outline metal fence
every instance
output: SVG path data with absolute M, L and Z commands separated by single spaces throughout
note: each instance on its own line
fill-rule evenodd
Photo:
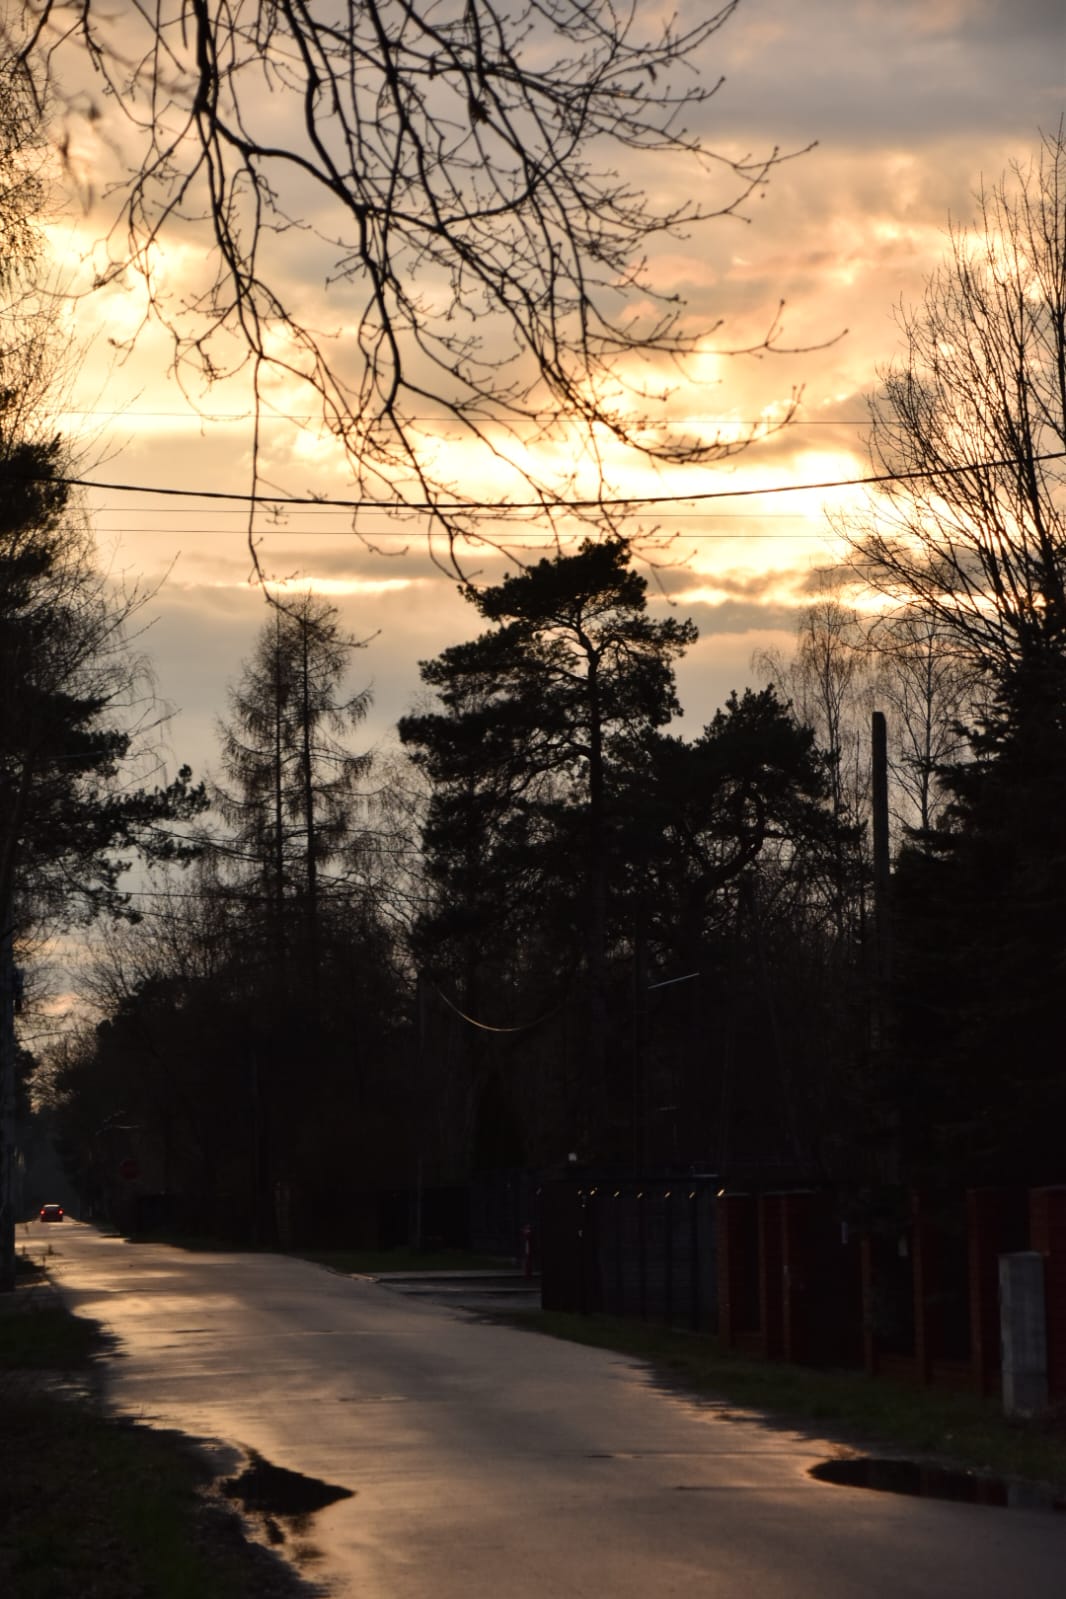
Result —
M 539 1243 L 544 1308 L 634 1316 L 712 1332 L 717 1326 L 717 1290 L 715 1208 L 716 1178 L 683 1176 L 678 1178 L 634 1179 L 609 1178 L 596 1182 L 554 1182 L 545 1184 L 541 1196 Z
M 540 1182 L 536 1173 L 520 1167 L 473 1174 L 469 1184 L 469 1246 L 479 1253 L 519 1259 L 523 1254 L 523 1229 L 528 1226 L 535 1229 L 539 1204 Z

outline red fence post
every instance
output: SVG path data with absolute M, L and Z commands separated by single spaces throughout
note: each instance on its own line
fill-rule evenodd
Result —
M 780 1358 L 785 1351 L 785 1286 L 783 1248 L 784 1199 L 779 1194 L 761 1194 L 758 1203 L 759 1238 L 760 1248 L 759 1275 L 760 1306 L 764 1351 L 768 1358 Z
M 987 1395 L 998 1391 L 1001 1379 L 1001 1363 L 998 1256 L 1006 1246 L 1003 1236 L 1007 1191 L 997 1188 L 968 1189 L 966 1197 L 969 1262 L 969 1282 L 971 1357 L 972 1370 L 979 1392 Z
M 923 1196 L 915 1190 L 912 1194 L 912 1249 L 911 1262 L 913 1277 L 914 1311 L 914 1345 L 916 1376 L 920 1382 L 927 1385 L 931 1380 L 938 1339 L 936 1307 L 936 1249 L 935 1224 L 923 1205 Z
M 819 1195 L 804 1190 L 783 1195 L 781 1212 L 782 1270 L 784 1290 L 784 1355 L 787 1360 L 798 1363 L 810 1362 L 816 1358 L 815 1338 L 818 1315 L 818 1297 L 823 1288 L 817 1248 L 817 1226 L 821 1202 Z
M 878 1355 L 875 1319 L 876 1288 L 874 1242 L 872 1235 L 867 1232 L 861 1238 L 860 1245 L 863 1363 L 868 1376 L 876 1376 L 878 1369 Z
M 734 1289 L 735 1257 L 738 1245 L 733 1202 L 720 1195 L 717 1200 L 715 1214 L 716 1227 L 719 1305 L 718 1326 L 719 1335 L 724 1347 L 734 1347 L 736 1330 L 734 1325 L 736 1296 Z
M 756 1200 L 752 1194 L 732 1194 L 718 1196 L 716 1211 L 718 1242 L 719 1302 L 719 1330 L 723 1343 L 728 1347 L 735 1347 L 744 1341 L 749 1348 L 759 1333 L 759 1256 Z

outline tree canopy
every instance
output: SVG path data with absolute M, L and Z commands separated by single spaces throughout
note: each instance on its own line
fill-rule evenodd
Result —
M 631 569 L 629 552 L 620 541 L 587 542 L 574 554 L 545 559 L 483 590 L 467 587 L 468 599 L 493 626 L 474 640 L 451 647 L 421 667 L 423 681 L 437 692 L 442 709 L 402 719 L 399 734 L 434 786 L 425 837 L 445 901 L 458 863 L 468 880 L 463 900 L 499 849 L 523 882 L 519 855 L 530 840 L 546 863 L 549 837 L 555 840 L 556 871 L 565 877 L 577 872 L 584 886 L 585 958 L 594 982 L 601 982 L 605 956 L 609 861 L 620 770 L 639 759 L 650 734 L 678 712 L 672 663 L 697 636 L 692 622 L 648 617 L 645 580 Z M 489 892 L 501 912 L 521 899 L 494 874 Z
M 823 900 L 841 828 L 829 805 L 829 763 L 772 688 L 732 695 L 693 740 L 669 731 L 679 709 L 673 666 L 697 636 L 691 621 L 650 613 L 646 584 L 625 545 L 614 539 L 542 561 L 468 596 L 491 629 L 421 665 L 439 706 L 402 719 L 400 736 L 431 784 L 423 840 L 432 903 L 415 934 L 415 956 L 428 989 L 438 995 L 432 1038 L 451 1063 L 454 1093 L 473 1095 L 475 1125 L 492 1116 L 525 1128 L 528 1149 L 557 1160 L 567 1138 L 594 1159 L 646 1153 L 651 1095 L 681 1103 L 694 1139 L 717 1140 L 729 1036 L 750 1027 L 753 1042 L 746 1081 L 763 1087 L 735 1116 L 733 1148 L 753 1148 L 757 1116 L 781 1132 L 780 1116 L 765 1109 L 768 1091 L 781 1097 L 784 1057 L 764 1025 L 770 991 L 796 953 L 784 935 L 775 949 L 763 926 L 770 905 L 812 944 L 826 935 L 813 902 Z M 684 974 L 696 981 L 689 1001 L 664 1010 L 653 1037 L 645 1038 L 650 992 Z
M 31 935 L 128 908 L 120 880 L 135 854 L 155 860 L 181 859 L 190 849 L 175 823 L 187 822 L 203 808 L 204 793 L 184 766 L 172 782 L 153 786 L 138 758 L 151 757 L 152 698 L 150 677 L 130 645 L 126 626 L 139 605 L 138 595 L 125 594 L 99 569 L 91 536 L 66 480 L 70 447 L 50 428 L 55 331 L 46 296 L 37 297 L 43 255 L 36 211 L 41 190 L 24 176 L 33 148 L 23 119 L 26 107 L 7 84 L 0 97 L 0 378 L 0 982 L 0 1287 L 13 1284 L 13 1125 L 15 948 Z
M 860 573 L 886 594 L 938 624 L 945 645 L 997 678 L 1023 659 L 1066 648 L 1066 137 L 1062 131 L 1045 137 L 1037 158 L 979 195 L 976 222 L 951 229 L 947 261 L 930 279 L 921 306 L 901 310 L 904 353 L 885 371 L 882 391 L 872 401 L 872 447 L 875 470 L 900 476 L 887 484 L 850 532 Z
M 928 824 L 904 843 L 895 876 L 894 1031 L 906 1163 L 911 1173 L 963 1182 L 1054 1180 L 1062 1165 L 1051 1129 L 1062 1121 L 1066 1083 L 1061 1068 L 1054 1000 L 1066 969 L 1066 822 L 1066 737 L 1066 141 L 1062 129 L 1044 139 L 1036 160 L 982 194 L 976 225 L 952 230 L 947 262 L 930 280 L 920 309 L 904 314 L 905 354 L 889 370 L 873 411 L 875 462 L 894 471 L 920 470 L 929 476 L 895 484 L 872 509 L 877 525 L 856 529 L 856 550 L 863 572 L 904 607 L 889 625 L 911 630 L 911 665 L 927 708 L 932 694 L 956 709 L 934 765 L 941 801 L 921 813 Z M 918 770 L 925 782 L 934 745 L 922 735 Z

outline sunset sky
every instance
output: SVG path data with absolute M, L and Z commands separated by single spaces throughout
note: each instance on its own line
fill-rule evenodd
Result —
M 619 468 L 634 493 L 705 493 L 732 487 L 763 488 L 863 475 L 865 396 L 898 346 L 893 307 L 916 297 L 943 254 L 947 221 L 969 219 L 974 188 L 1036 151 L 1039 129 L 1054 130 L 1066 104 L 1066 27 L 1060 0 L 746 0 L 708 50 L 708 62 L 727 82 L 704 110 L 707 144 L 730 153 L 818 146 L 777 170 L 765 194 L 746 206 L 751 221 L 715 220 L 655 256 L 657 279 L 708 324 L 721 318 L 720 348 L 756 342 L 784 299 L 783 343 L 807 352 L 756 359 L 708 354 L 672 408 L 676 417 L 748 421 L 771 413 L 800 385 L 804 397 L 794 426 L 728 464 L 654 476 L 644 467 Z M 214 720 L 264 618 L 264 597 L 250 582 L 244 508 L 97 489 L 89 497 L 101 552 L 113 569 L 162 585 L 149 610 L 155 621 L 143 643 L 154 660 L 160 694 L 177 708 L 168 735 L 174 763 L 190 760 L 200 775 L 216 761 Z M 836 559 L 821 492 L 683 505 L 643 519 L 678 535 L 674 565 L 661 582 L 702 635 L 678 673 L 689 733 L 706 723 L 730 689 L 752 681 L 751 655 L 771 644 L 786 648 L 817 569 Z M 131 334 L 143 311 L 135 291 L 111 291 L 81 301 L 76 331 L 91 342 L 63 428 L 86 439 L 88 475 L 106 482 L 246 492 L 252 432 L 239 392 L 217 389 L 197 413 L 167 377 L 168 346 L 148 327 L 125 362 L 115 362 L 111 343 Z M 292 574 L 334 599 L 351 633 L 370 641 L 355 662 L 352 687 L 374 684 L 367 743 L 382 741 L 418 691 L 417 662 L 474 630 L 475 614 L 429 560 L 420 528 L 379 515 L 365 526 L 375 551 L 350 535 L 347 515 L 317 507 L 293 511 L 273 530 L 260 525 L 263 567 L 276 576 Z M 291 494 L 340 497 L 350 492 L 342 461 L 299 417 L 272 423 L 263 439 L 272 481 Z M 51 226 L 56 252 L 71 262 L 91 241 L 96 218 L 91 210 Z M 320 281 L 293 260 L 289 290 L 314 317 Z M 690 176 L 651 170 L 645 179 L 669 190 Z M 487 579 L 504 571 L 503 561 L 479 562 Z M 182 261 L 173 253 L 165 270 L 179 275 Z

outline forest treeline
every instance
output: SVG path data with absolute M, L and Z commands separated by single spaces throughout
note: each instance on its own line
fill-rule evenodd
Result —
M 297 1230 L 329 1231 L 329 1217 L 348 1218 L 360 1191 L 466 1180 L 473 1171 L 586 1162 L 622 1169 L 692 1165 L 738 1176 L 870 1175 L 892 1156 L 870 1031 L 873 997 L 866 726 L 875 683 L 904 672 L 898 657 L 872 657 L 855 615 L 833 600 L 812 609 L 788 681 L 734 693 L 697 734 L 681 737 L 673 666 L 697 635 L 690 621 L 650 615 L 646 583 L 624 542 L 607 539 L 546 559 L 468 595 L 486 629 L 422 665 L 426 707 L 399 723 L 399 751 L 385 772 L 354 751 L 365 698 L 346 694 L 351 649 L 332 606 L 310 595 L 275 606 L 229 700 L 210 826 L 195 864 L 166 874 L 131 925 L 116 924 L 100 941 L 90 980 L 103 1020 L 65 1042 L 49 1077 L 67 1151 L 103 1201 L 127 1145 L 154 1188 L 187 1195 L 258 1237 L 276 1227 L 279 1196 Z
M 570 1159 L 613 1171 L 703 1169 L 729 1182 L 828 1181 L 869 1189 L 890 1182 L 1044 1181 L 1057 1173 L 1062 1077 L 1055 1057 L 1053 943 L 1027 894 L 1056 893 L 1045 847 L 1063 812 L 1015 828 L 1012 808 L 1036 794 L 1012 705 L 987 704 L 963 734 L 982 680 L 944 663 L 933 627 L 869 625 L 835 598 L 810 607 L 794 654 L 766 684 L 733 694 L 698 733 L 678 733 L 674 664 L 696 637 L 691 622 L 650 615 L 646 581 L 623 542 L 604 541 L 544 560 L 468 596 L 486 628 L 422 665 L 426 706 L 399 723 L 400 752 L 383 771 L 353 751 L 365 699 L 345 695 L 351 649 L 329 604 L 310 595 L 273 611 L 230 699 L 213 799 L 219 818 L 194 865 L 167 874 L 135 926 L 117 926 L 101 941 L 91 980 L 103 1021 L 67 1041 L 49 1076 L 68 1159 L 96 1203 L 112 1202 L 122 1150 L 135 1150 L 145 1185 L 186 1197 L 190 1220 L 263 1239 L 282 1229 L 318 1241 L 350 1235 L 363 1196 L 508 1168 L 561 1169 Z M 870 826 L 870 714 L 892 705 L 894 848 L 891 988 L 877 967 Z
M 800 619 L 794 651 L 758 662 L 720 708 L 688 707 L 683 732 L 674 669 L 697 635 L 692 621 L 651 605 L 641 553 L 615 531 L 567 545 L 491 584 L 465 583 L 474 633 L 420 666 L 424 692 L 387 759 L 361 748 L 357 646 L 314 592 L 274 597 L 220 722 L 217 776 L 209 785 L 129 783 L 137 664 L 120 640 L 137 604 L 97 579 L 70 524 L 62 445 L 26 434 L 10 381 L 0 392 L 6 478 L 0 586 L 5 925 L 25 953 L 45 929 L 111 912 L 86 975 L 97 1018 L 21 1068 L 55 1121 L 65 1162 L 85 1202 L 106 1210 L 136 1170 L 139 1188 L 180 1197 L 187 1224 L 257 1240 L 349 1238 L 364 1195 L 452 1183 L 505 1168 L 712 1171 L 725 1183 L 831 1181 L 870 1191 L 884 1185 L 1061 1180 L 1066 1081 L 1058 1016 L 1066 943 L 1066 151 L 1061 137 L 983 198 L 976 226 L 954 232 L 943 268 L 902 323 L 903 349 L 871 404 L 873 462 L 889 481 L 841 530 L 848 557 Z M 870 730 L 874 710 L 889 722 L 892 868 L 887 893 L 874 894 Z M 124 898 L 120 874 L 135 850 L 153 862 L 150 887 Z

